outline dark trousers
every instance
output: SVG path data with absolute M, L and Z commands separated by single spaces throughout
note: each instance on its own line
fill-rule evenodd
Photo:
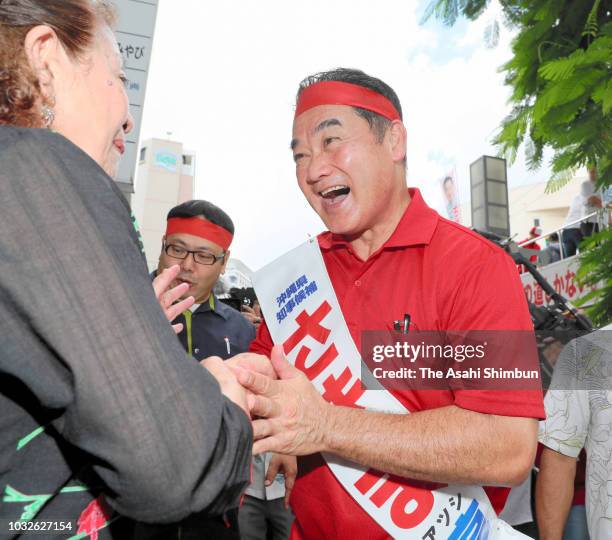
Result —
M 563 253 L 564 257 L 572 256 L 576 254 L 578 247 L 583 237 L 582 233 L 580 229 L 574 228 L 569 229 L 562 230 Z
M 288 540 L 292 523 L 294 518 L 290 509 L 286 509 L 284 505 L 284 497 L 270 500 L 263 500 L 246 495 L 244 499 L 243 504 L 239 510 L 239 527 L 242 540 Z
M 586 222 L 582 222 L 581 225 L 581 231 L 584 238 L 588 237 L 595 233 L 599 232 L 599 228 L 598 223 Z
M 210 517 L 203 513 L 193 514 L 177 524 L 163 525 L 150 525 L 136 522 L 131 540 L 241 540 L 238 529 L 237 516 L 237 510 L 231 510 L 224 516 Z

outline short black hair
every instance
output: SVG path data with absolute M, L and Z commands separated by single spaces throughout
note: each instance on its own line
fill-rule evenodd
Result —
M 448 182 L 450 181 L 451 183 L 453 182 L 453 178 L 450 176 L 446 176 L 443 181 L 443 186 Z
M 233 235 L 234 233 L 234 224 L 230 217 L 220 208 L 208 201 L 202 200 L 189 200 L 173 208 L 168 212 L 167 219 L 176 218 L 202 217 L 216 225 L 221 227 Z
M 327 81 L 336 81 L 349 83 L 361 86 L 374 91 L 384 96 L 391 102 L 398 112 L 400 119 L 403 119 L 401 105 L 398 97 L 395 91 L 388 85 L 380 79 L 373 77 L 358 69 L 346 68 L 335 68 L 337 69 L 317 73 L 309 76 L 302 80 L 299 86 L 296 98 L 296 103 L 304 89 L 316 83 Z M 382 142 L 388 128 L 391 124 L 391 121 L 385 117 L 375 112 L 357 107 L 353 107 L 358 115 L 365 119 L 376 136 L 378 143 Z

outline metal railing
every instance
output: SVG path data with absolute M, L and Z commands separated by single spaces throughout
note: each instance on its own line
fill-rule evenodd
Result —
M 569 257 L 566 257 L 564 252 L 562 232 L 567 229 L 573 229 L 580 228 L 580 224 L 589 220 L 593 217 L 597 217 L 597 222 L 599 225 L 599 231 L 610 226 L 611 208 L 606 207 L 591 213 L 579 219 L 544 233 L 539 236 L 532 239 L 527 239 L 517 244 L 520 247 L 540 240 L 544 240 L 556 233 L 559 239 L 559 243 L 560 261 Z M 538 251 L 536 254 L 541 255 Z

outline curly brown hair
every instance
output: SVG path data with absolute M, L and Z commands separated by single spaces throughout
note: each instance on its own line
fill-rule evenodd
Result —
M 76 58 L 83 55 L 92 43 L 97 26 L 100 22 L 113 26 L 116 20 L 116 12 L 112 3 L 108 0 L 0 0 L 0 125 L 13 125 L 25 127 L 43 127 L 43 122 L 40 110 L 43 105 L 50 105 L 42 90 L 37 75 L 29 65 L 24 48 L 24 41 L 29 30 L 38 25 L 46 25 L 53 29 L 69 55 Z

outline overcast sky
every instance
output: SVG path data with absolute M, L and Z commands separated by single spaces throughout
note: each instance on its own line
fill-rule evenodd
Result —
M 441 212 L 443 208 L 438 179 L 455 165 L 463 199 L 469 194 L 469 164 L 484 154 L 497 154 L 490 141 L 509 108 L 506 102 L 509 93 L 497 68 L 510 58 L 511 32 L 502 27 L 499 46 L 487 50 L 483 41 L 484 27 L 499 10 L 495 3 L 476 23 L 460 22 L 450 29 L 433 20 L 420 26 L 420 17 L 429 0 L 312 0 L 306 3 L 271 1 L 225 0 L 219 3 L 197 0 L 160 0 L 141 133 L 141 139 L 170 136 L 197 153 L 195 197 L 210 200 L 228 212 L 237 226 L 232 253 L 255 270 L 323 229 L 323 225 L 304 200 L 295 182 L 294 167 L 289 149 L 295 92 L 301 79 L 312 73 L 340 66 L 359 68 L 388 82 L 400 96 L 408 135 L 408 183 L 421 189 L 428 203 Z M 546 180 L 547 170 L 527 172 L 522 157 L 508 172 L 510 186 Z

